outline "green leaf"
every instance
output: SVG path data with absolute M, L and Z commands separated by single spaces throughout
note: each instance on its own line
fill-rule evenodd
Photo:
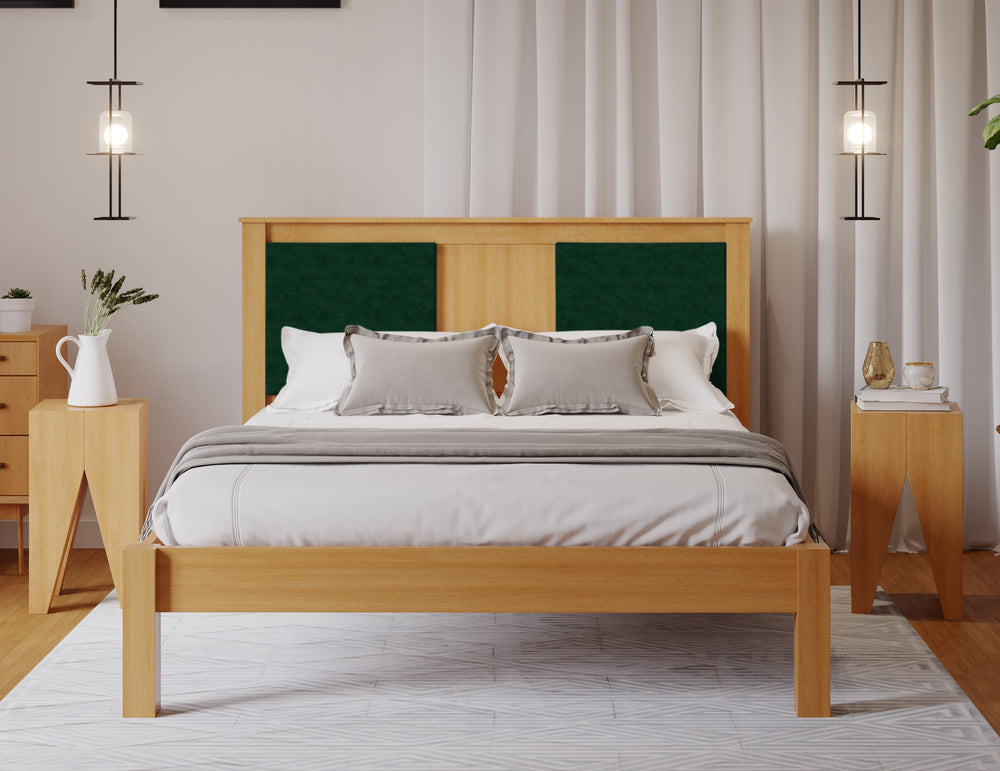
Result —
M 994 150 L 1000 143 L 1000 114 L 991 119 L 987 124 L 983 131 L 984 144 L 987 150 Z
M 974 108 L 968 113 L 970 117 L 976 115 L 987 107 L 991 104 L 1000 103 L 1000 93 L 987 100 L 983 102 Z

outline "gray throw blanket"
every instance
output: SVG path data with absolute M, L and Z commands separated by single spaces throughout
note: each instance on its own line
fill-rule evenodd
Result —
M 156 498 L 163 496 L 177 478 L 190 469 L 206 465 L 276 463 L 620 463 L 656 463 L 736 465 L 766 468 L 783 474 L 800 498 L 805 500 L 783 445 L 767 436 L 742 431 L 670 429 L 608 430 L 573 430 L 521 429 L 487 430 L 471 428 L 447 429 L 292 428 L 255 426 L 226 426 L 210 429 L 195 435 L 182 447 L 162 483 Z

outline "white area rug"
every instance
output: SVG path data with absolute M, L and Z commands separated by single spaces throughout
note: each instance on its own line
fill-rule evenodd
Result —
M 104 601 L 0 704 L 0 767 L 7 769 L 344 768 L 793 769 L 1000 769 L 1000 739 L 884 594 L 870 617 L 849 613 L 849 588 L 833 588 L 833 719 L 798 719 L 793 715 L 791 617 L 780 615 L 671 615 L 163 614 L 163 713 L 155 720 L 120 719 L 120 612 L 113 595 Z

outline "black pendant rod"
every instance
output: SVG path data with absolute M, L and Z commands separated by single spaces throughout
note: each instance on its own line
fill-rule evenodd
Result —
M 862 80 L 861 45 L 861 0 L 857 1 L 857 61 L 856 80 Z M 855 154 L 855 165 L 854 174 L 855 178 L 854 191 L 854 217 L 859 217 L 858 201 L 859 159 Z M 860 216 L 864 217 L 864 198 L 863 194 L 864 184 L 864 162 L 862 157 L 860 161 L 861 177 L 861 211 Z M 859 93 L 859 85 L 854 85 L 854 109 L 858 111 Z M 863 106 L 864 87 L 862 83 L 860 88 L 861 102 Z M 864 120 L 863 107 L 862 105 L 862 121 Z M 862 144 L 862 152 L 865 145 Z
M 862 72 L 862 66 L 861 62 L 862 56 L 862 50 L 861 46 L 862 38 L 861 7 L 861 0 L 858 0 L 857 7 L 857 39 L 858 43 L 857 48 L 857 79 L 859 80 L 863 79 Z M 117 7 L 117 0 L 115 0 L 116 5 Z
M 122 218 L 122 205 L 121 201 L 122 187 L 122 155 L 120 152 L 117 157 L 118 159 L 117 181 L 118 191 L 118 217 Z M 115 0 L 115 80 L 117 80 L 117 73 L 116 69 L 117 57 L 117 37 L 116 33 L 117 27 L 117 0 Z M 119 82 L 118 89 L 118 110 L 120 114 L 120 121 L 122 110 L 122 87 Z M 109 133 L 111 130 L 112 117 L 109 113 Z M 111 146 L 109 141 L 109 153 L 111 150 Z M 109 140 L 113 138 L 109 134 Z
M 865 217 L 865 159 L 867 142 L 865 132 L 865 122 L 866 118 L 865 109 L 865 88 L 863 83 L 861 86 L 861 119 L 862 121 L 861 132 L 860 175 L 861 197 L 861 216 Z M 860 18 L 859 16 L 859 63 L 860 61 Z
M 116 81 L 118 79 L 117 68 L 117 0 L 114 0 L 113 40 L 113 77 Z M 859 58 L 859 69 L 860 67 L 860 56 Z
M 113 157 L 111 143 L 112 136 L 111 125 L 111 120 L 113 105 L 113 87 L 109 82 L 108 124 L 107 130 L 108 132 L 108 146 L 109 168 L 109 187 L 108 191 L 109 197 L 109 203 L 108 218 L 113 217 Z M 120 172 L 119 174 L 119 182 L 120 180 Z

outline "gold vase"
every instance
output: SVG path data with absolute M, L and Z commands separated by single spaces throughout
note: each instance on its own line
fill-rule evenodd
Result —
M 862 373 L 867 386 L 874 389 L 886 389 L 892 384 L 895 373 L 894 363 L 887 343 L 883 341 L 871 341 L 863 364 Z

